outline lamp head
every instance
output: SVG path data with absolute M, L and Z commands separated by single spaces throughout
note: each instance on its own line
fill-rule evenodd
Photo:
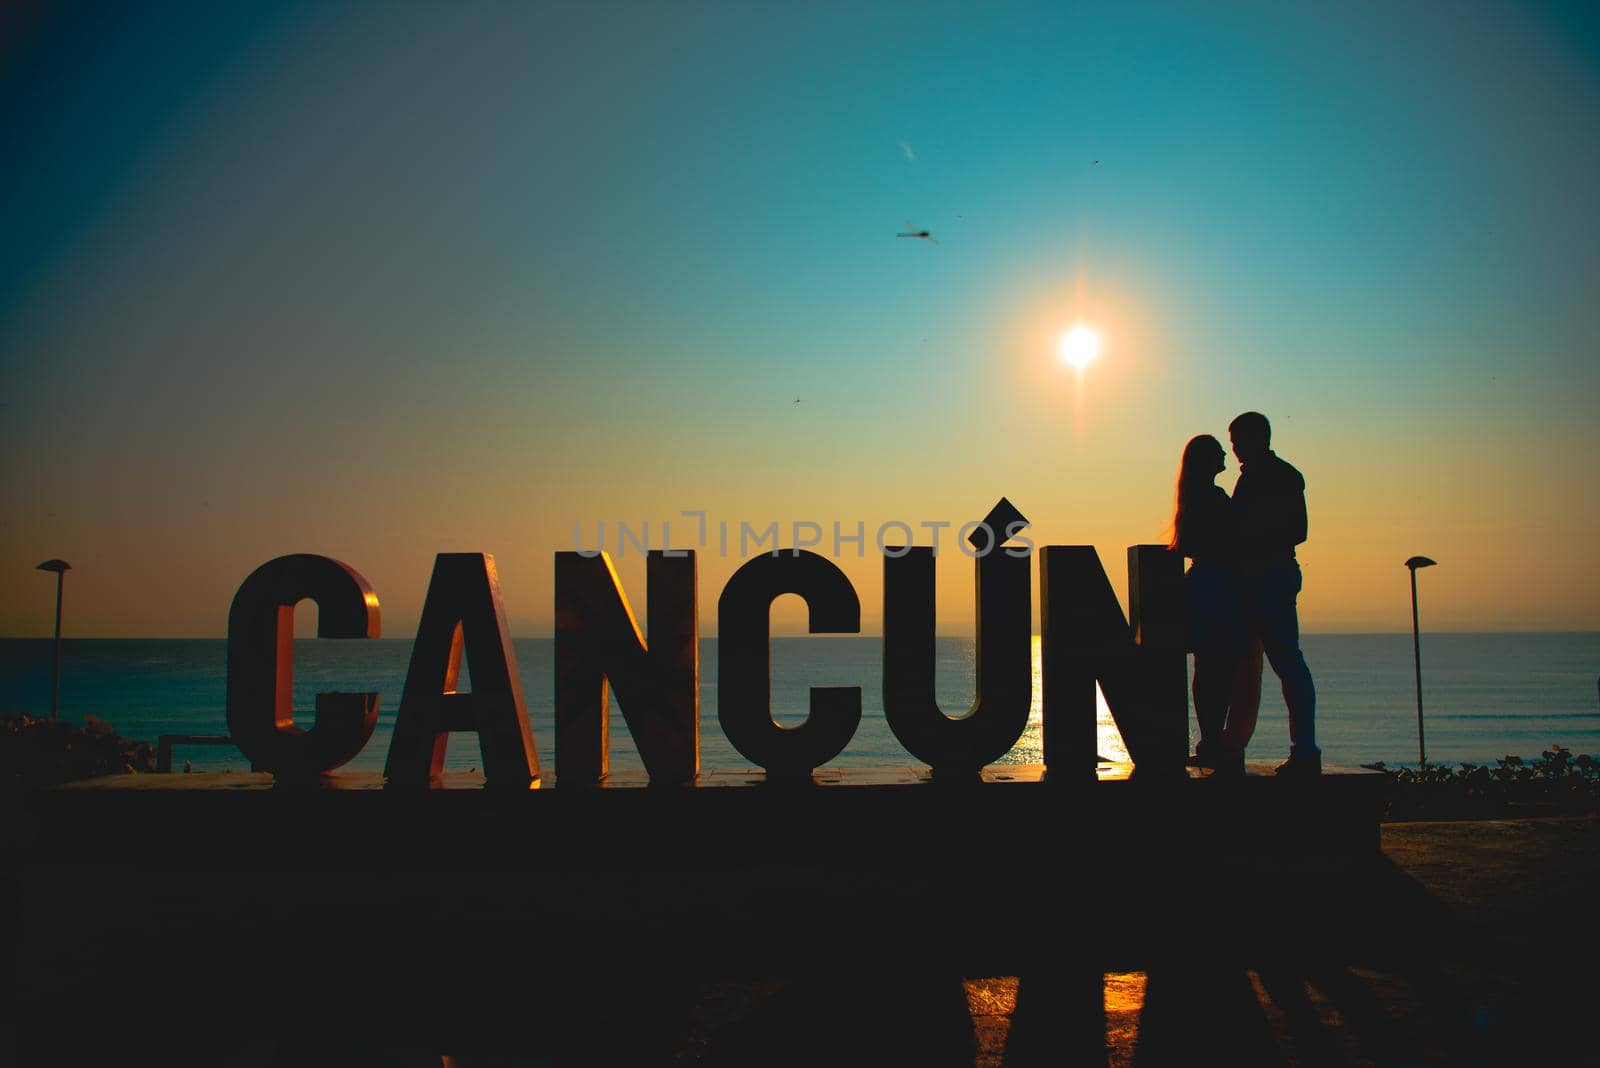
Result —
M 1405 566 L 1414 572 L 1416 569 L 1436 565 L 1436 561 L 1424 556 L 1414 556 L 1405 561 Z
M 61 573 L 71 569 L 71 565 L 65 561 L 60 559 L 50 559 L 35 566 L 37 570 Z

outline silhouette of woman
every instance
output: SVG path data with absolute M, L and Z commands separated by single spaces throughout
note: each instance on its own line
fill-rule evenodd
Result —
M 1183 451 L 1178 481 L 1171 547 L 1193 562 L 1184 576 L 1189 644 L 1194 653 L 1193 698 L 1200 737 L 1189 764 L 1232 772 L 1242 772 L 1242 752 L 1232 752 L 1223 742 L 1224 727 L 1243 644 L 1239 579 L 1236 565 L 1237 533 L 1232 500 L 1213 480 L 1226 468 L 1226 453 L 1218 440 L 1208 434 L 1192 437 Z

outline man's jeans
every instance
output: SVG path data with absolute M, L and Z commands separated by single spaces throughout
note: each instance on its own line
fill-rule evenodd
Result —
M 1270 568 L 1257 575 L 1246 575 L 1242 580 L 1247 651 L 1239 673 L 1223 736 L 1225 748 L 1242 752 L 1253 734 L 1259 708 L 1262 653 L 1278 675 L 1289 716 L 1291 758 L 1311 758 L 1321 756 L 1315 741 L 1315 688 L 1311 674 L 1300 649 L 1296 603 L 1301 587 L 1301 572 L 1297 564 Z

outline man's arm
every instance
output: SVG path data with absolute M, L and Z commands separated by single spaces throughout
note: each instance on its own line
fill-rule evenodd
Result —
M 1262 535 L 1269 548 L 1275 550 L 1292 550 L 1307 539 L 1307 512 L 1304 494 L 1304 479 L 1293 467 L 1285 463 L 1276 471 L 1268 492 L 1261 497 Z

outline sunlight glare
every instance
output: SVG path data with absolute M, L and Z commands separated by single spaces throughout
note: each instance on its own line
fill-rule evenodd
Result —
M 1098 357 L 1101 346 L 1101 340 L 1095 332 L 1080 322 L 1062 336 L 1059 345 L 1061 356 L 1064 361 L 1080 371 L 1084 369 Z

